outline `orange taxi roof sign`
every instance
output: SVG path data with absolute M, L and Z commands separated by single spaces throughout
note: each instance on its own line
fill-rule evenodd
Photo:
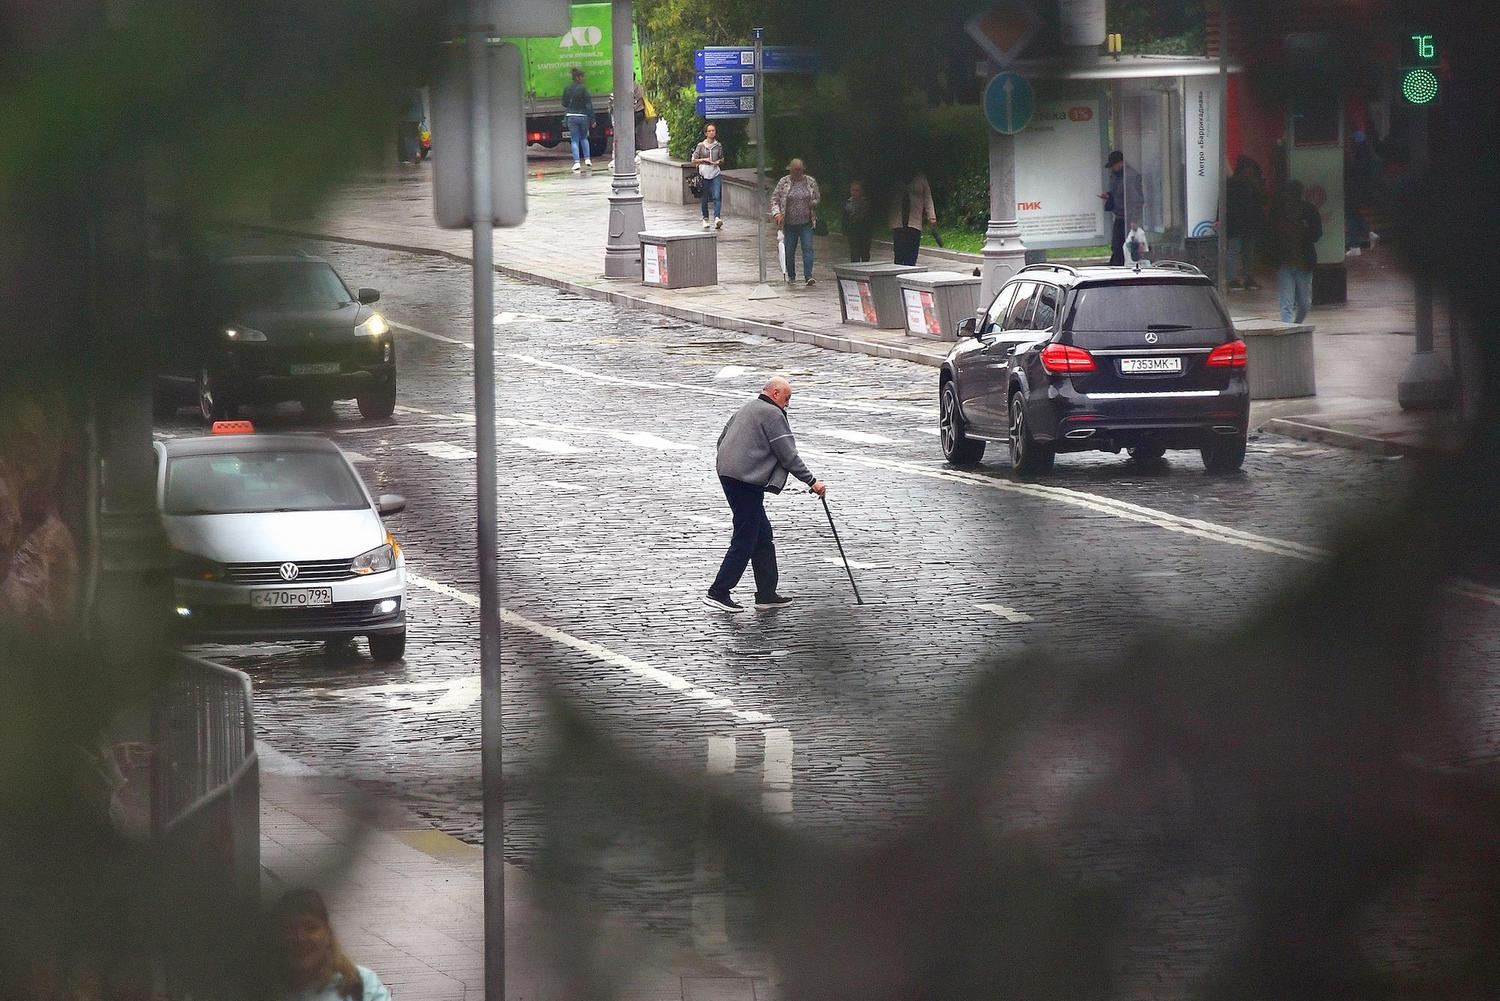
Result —
M 244 434 L 254 433 L 254 427 L 252 422 L 247 420 L 224 420 L 212 422 L 211 433 L 215 435 Z

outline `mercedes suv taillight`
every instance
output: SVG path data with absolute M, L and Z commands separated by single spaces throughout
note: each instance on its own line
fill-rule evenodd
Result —
M 1051 374 L 1078 374 L 1095 372 L 1095 363 L 1091 354 L 1084 349 L 1071 345 L 1053 343 L 1046 346 L 1039 356 L 1044 369 Z
M 1236 340 L 1216 347 L 1208 356 L 1205 363 L 1209 367 L 1220 367 L 1243 368 L 1247 363 L 1247 349 L 1244 340 Z

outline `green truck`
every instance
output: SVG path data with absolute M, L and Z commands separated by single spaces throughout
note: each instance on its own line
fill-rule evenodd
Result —
M 585 83 L 593 96 L 596 115 L 590 131 L 591 156 L 603 155 L 613 134 L 612 121 L 614 81 L 610 3 L 576 3 L 571 5 L 571 30 L 559 38 L 506 38 L 523 52 L 528 142 L 552 148 L 567 139 L 563 119 L 562 95 L 574 66 L 585 71 Z M 633 88 L 629 81 L 621 89 L 626 116 L 631 115 Z M 636 77 L 640 75 L 639 32 L 633 32 L 633 54 Z

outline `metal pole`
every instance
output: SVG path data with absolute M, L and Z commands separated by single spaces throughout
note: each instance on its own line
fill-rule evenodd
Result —
M 498 562 L 494 292 L 489 61 L 489 6 L 488 0 L 471 0 L 471 15 L 466 40 L 471 119 L 471 165 L 475 417 L 476 421 L 477 538 L 480 608 L 481 740 L 485 961 L 485 1001 L 505 1001 L 505 917 L 501 643 Z
M 612 8 L 613 62 L 614 94 L 611 113 L 613 132 L 612 174 L 608 233 L 605 263 L 605 277 L 618 279 L 640 279 L 642 272 L 639 234 L 645 227 L 643 200 L 635 161 L 633 37 L 633 17 L 631 0 L 614 0 Z
M 1221 297 L 1227 294 L 1228 275 L 1227 188 L 1229 167 L 1228 162 L 1227 127 L 1228 103 L 1228 53 L 1230 41 L 1230 21 L 1228 9 L 1230 0 L 1219 0 L 1218 14 L 1219 22 L 1219 76 L 1220 86 L 1218 116 L 1219 164 L 1216 240 L 1216 262 L 1217 284 Z
M 1403 410 L 1442 409 L 1453 401 L 1455 386 L 1453 374 L 1443 357 L 1434 350 L 1433 295 L 1431 282 L 1420 272 L 1414 276 L 1414 349 L 1406 369 L 1398 381 L 1398 403 Z M 1424 108 L 1414 108 L 1410 110 L 1412 163 L 1414 175 L 1425 179 L 1429 168 L 1428 111 Z
M 754 64 L 756 80 L 754 117 L 756 137 L 757 163 L 757 218 L 758 284 L 748 297 L 751 301 L 778 297 L 767 282 L 766 245 L 766 219 L 769 211 L 765 187 L 766 170 L 765 153 L 764 102 L 763 27 L 754 27 L 752 31 L 754 50 Z
M 982 254 L 982 303 L 987 306 L 1008 278 L 1024 266 L 1026 249 L 1021 237 L 1016 210 L 1014 136 L 990 129 L 990 218 Z

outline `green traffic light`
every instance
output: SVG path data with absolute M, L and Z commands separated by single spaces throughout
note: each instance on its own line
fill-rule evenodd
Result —
M 1401 82 L 1402 98 L 1411 105 L 1426 105 L 1435 102 L 1439 92 L 1439 81 L 1435 73 L 1425 68 L 1410 68 L 1404 72 Z

